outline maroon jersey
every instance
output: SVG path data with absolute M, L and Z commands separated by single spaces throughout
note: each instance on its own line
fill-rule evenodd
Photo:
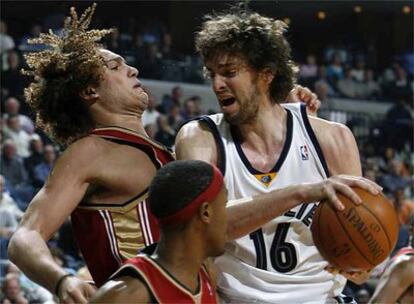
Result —
M 171 303 L 180 304 L 189 303 L 193 304 L 210 303 L 217 303 L 216 293 L 212 285 L 208 274 L 203 265 L 200 269 L 198 277 L 199 281 L 199 287 L 196 294 L 193 293 L 174 278 L 170 273 L 154 260 L 144 254 L 140 254 L 134 258 L 127 260 L 125 263 L 111 278 L 112 279 L 125 275 L 135 277 L 142 281 L 147 286 L 148 290 L 152 297 L 152 301 L 156 301 L 158 303 Z
M 150 211 L 146 201 L 148 194 L 147 189 L 123 203 L 109 205 L 89 204 L 84 199 L 74 211 L 71 216 L 74 233 L 83 256 L 90 272 L 97 286 L 101 286 L 109 277 L 113 273 L 122 265 L 124 261 L 135 256 L 141 249 L 158 241 L 159 233 L 157 221 Z M 166 148 L 150 139 L 130 130 L 118 127 L 108 127 L 96 129 L 91 133 L 106 139 L 121 144 L 126 144 L 136 148 L 146 153 L 157 169 L 169 162 L 174 160 L 173 154 Z M 138 164 L 130 170 L 140 170 Z

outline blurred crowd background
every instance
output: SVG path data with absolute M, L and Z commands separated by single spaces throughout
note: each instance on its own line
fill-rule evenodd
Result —
M 353 131 L 358 141 L 364 176 L 382 185 L 385 193 L 394 204 L 401 224 L 400 234 L 396 250 L 408 244 L 408 224 L 414 213 L 413 170 L 413 108 L 414 70 L 413 35 L 413 3 L 409 1 L 366 2 L 362 1 L 269 1 L 253 2 L 248 6 L 262 14 L 284 20 L 290 27 L 288 38 L 292 45 L 294 59 L 300 68 L 298 83 L 313 90 L 322 102 L 321 117 L 347 124 Z M 30 81 L 19 72 L 25 66 L 23 55 L 27 52 L 44 50 L 42 45 L 28 45 L 27 39 L 49 29 L 59 32 L 71 4 L 81 10 L 91 3 L 2 1 L 0 29 L 1 109 L 0 226 L 0 301 L 21 292 L 30 303 L 53 302 L 52 295 L 32 282 L 6 259 L 8 241 L 32 198 L 44 183 L 57 158 L 65 148 L 56 144 L 34 125 L 35 113 L 31 112 L 23 97 L 23 90 Z M 203 77 L 202 61 L 193 49 L 194 33 L 201 22 L 203 14 L 225 8 L 228 3 L 203 1 L 123 2 L 106 1 L 98 4 L 94 27 L 115 28 L 114 33 L 103 42 L 107 48 L 123 56 L 129 64 L 139 68 L 139 77 L 146 87 L 150 100 L 149 106 L 142 119 L 149 136 L 172 148 L 177 131 L 184 122 L 197 116 L 216 112 L 215 100 L 198 93 L 201 84 L 204 91 L 210 90 L 208 80 Z M 87 278 L 88 274 L 73 240 L 69 219 L 49 243 L 55 258 L 70 272 Z M 382 270 L 381 266 L 373 272 L 372 280 L 361 286 L 350 284 L 346 287 L 361 303 L 365 303 L 372 293 L 376 281 Z

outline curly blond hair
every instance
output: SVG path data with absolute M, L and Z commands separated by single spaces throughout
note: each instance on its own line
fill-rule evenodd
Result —
M 51 30 L 47 33 L 43 33 L 37 38 L 27 41 L 32 44 L 43 44 L 49 47 L 45 51 L 26 54 L 25 56 L 29 69 L 21 71 L 26 75 L 33 76 L 34 80 L 25 90 L 25 98 L 35 113 L 37 125 L 45 130 L 48 135 L 58 142 L 65 144 L 88 133 L 95 125 L 85 102 L 80 98 L 79 93 L 90 85 L 98 86 L 103 72 L 104 60 L 100 54 L 98 41 L 111 32 L 111 30 L 87 30 L 96 7 L 96 2 L 91 7 L 87 8 L 79 19 L 74 6 L 70 10 L 70 16 L 65 19 L 62 35 L 57 35 Z
M 235 55 L 247 60 L 247 62 L 253 69 L 260 70 L 264 68 L 269 68 L 275 76 L 270 86 L 270 95 L 275 102 L 280 102 L 284 101 L 296 82 L 296 76 L 298 69 L 291 59 L 291 49 L 284 35 L 287 30 L 287 26 L 284 22 L 267 17 L 261 15 L 241 8 L 233 8 L 231 13 L 222 13 L 205 16 L 205 20 L 200 31 L 196 35 L 196 48 L 205 61 L 211 60 L 216 56 L 222 54 L 228 54 Z

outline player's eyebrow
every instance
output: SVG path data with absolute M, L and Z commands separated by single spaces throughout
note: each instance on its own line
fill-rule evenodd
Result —
M 116 56 L 107 60 L 105 60 L 105 63 L 110 63 L 108 62 L 114 61 L 121 64 L 121 63 L 125 63 L 126 62 L 124 58 L 120 56 Z
M 223 63 L 219 63 L 217 66 L 218 69 L 227 68 L 232 68 L 236 66 L 237 66 L 237 62 L 235 61 L 231 61 L 229 62 Z M 205 66 L 205 67 L 210 73 L 213 69 L 214 68 L 207 66 Z

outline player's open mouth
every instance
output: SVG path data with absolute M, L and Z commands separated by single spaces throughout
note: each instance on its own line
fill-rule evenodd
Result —
M 226 107 L 231 105 L 237 100 L 233 97 L 229 97 L 231 98 L 227 98 L 220 101 L 220 105 L 223 107 Z

